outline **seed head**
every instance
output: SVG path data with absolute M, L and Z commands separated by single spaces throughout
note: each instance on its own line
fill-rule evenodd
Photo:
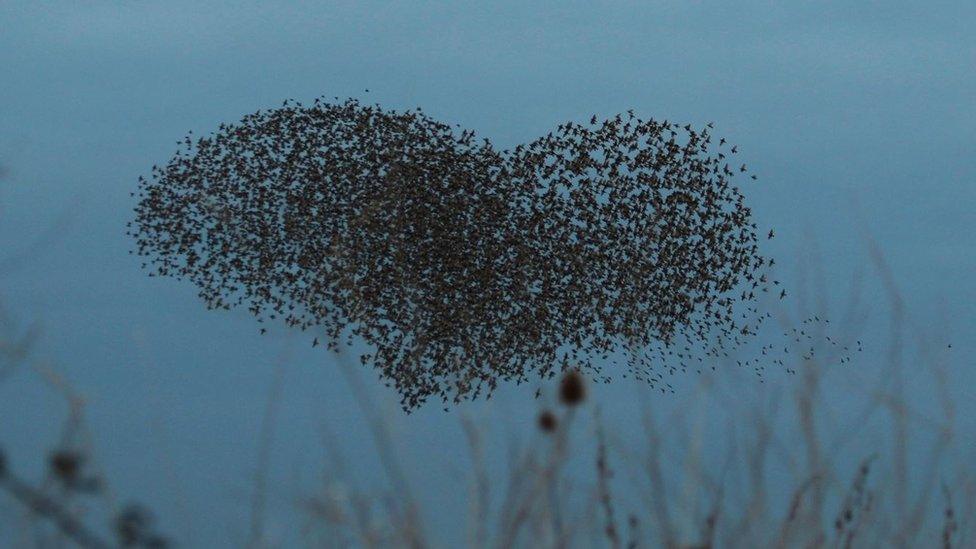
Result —
M 559 395 L 560 401 L 567 406 L 574 406 L 580 403 L 585 399 L 586 393 L 585 381 L 580 373 L 576 370 L 571 370 L 566 372 L 560 382 Z
M 82 456 L 74 451 L 66 450 L 59 450 L 52 453 L 49 459 L 49 466 L 51 471 L 57 479 L 66 485 L 73 485 L 78 478 L 81 466 Z
M 557 426 L 557 420 L 555 415 L 549 410 L 544 410 L 539 414 L 538 423 L 541 430 L 548 433 L 556 430 Z

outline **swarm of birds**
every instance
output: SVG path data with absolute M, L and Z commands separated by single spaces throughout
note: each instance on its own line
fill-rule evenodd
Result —
M 167 166 L 153 167 L 151 179 L 140 178 L 139 200 L 130 232 L 153 275 L 190 279 L 210 309 L 246 305 L 260 322 L 277 319 L 294 328 L 319 330 L 330 349 L 359 337 L 369 350 L 359 358 L 399 392 L 404 409 L 411 410 L 435 395 L 447 402 L 491 394 L 500 382 L 551 378 L 558 372 L 576 369 L 607 381 L 603 370 L 624 355 L 629 373 L 654 385 L 664 383 L 660 364 L 651 355 L 691 357 L 692 345 L 713 356 L 754 332 L 756 325 L 737 313 L 739 303 L 754 303 L 762 293 L 786 297 L 762 271 L 773 263 L 760 255 L 757 228 L 732 177 L 748 170 L 744 164 L 733 169 L 725 140 L 713 144 L 712 123 L 703 128 L 638 118 L 632 111 L 589 124 L 568 122 L 533 142 L 498 152 L 489 140 L 430 118 L 420 109 L 399 112 L 338 98 L 307 105 L 287 100 L 280 108 L 256 112 L 195 141 L 189 134 Z

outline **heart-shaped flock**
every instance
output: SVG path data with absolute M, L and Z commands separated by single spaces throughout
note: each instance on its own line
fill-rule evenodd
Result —
M 193 280 L 209 308 L 245 305 L 260 319 L 278 319 L 301 329 L 320 328 L 330 347 L 357 336 L 370 348 L 361 361 L 378 368 L 387 383 L 396 386 L 408 411 L 435 394 L 447 401 L 490 394 L 500 380 L 524 381 L 572 367 L 608 381 L 604 368 L 624 358 L 631 373 L 655 385 L 668 386 L 663 374 L 693 359 L 693 347 L 713 356 L 753 329 L 733 318 L 735 302 L 754 300 L 765 261 L 760 254 L 751 213 L 730 177 L 747 169 L 728 165 L 735 148 L 713 140 L 708 130 L 638 118 L 632 113 L 589 124 L 566 123 L 531 143 L 500 152 L 470 131 L 458 131 L 417 111 L 395 112 L 349 100 L 340 104 L 287 102 L 279 109 L 255 113 L 194 142 L 189 136 L 165 168 L 154 167 L 151 180 L 140 178 L 140 198 L 131 232 L 155 273 Z M 742 281 L 751 279 L 754 290 L 733 296 Z

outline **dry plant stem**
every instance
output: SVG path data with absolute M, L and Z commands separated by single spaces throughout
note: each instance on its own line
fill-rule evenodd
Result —
M 612 546 L 616 549 L 620 547 L 619 533 L 614 514 L 609 484 L 611 473 L 607 463 L 607 451 L 606 440 L 598 408 L 596 413 L 597 455 L 598 487 L 599 495 L 605 515 L 605 533 Z
M 718 521 L 722 514 L 722 510 L 725 503 L 725 491 L 733 461 L 732 460 L 732 455 L 731 448 L 727 454 L 720 481 L 716 482 L 706 476 L 702 478 L 711 485 L 714 496 L 714 500 L 705 522 L 705 528 L 703 538 L 703 547 L 709 548 L 714 547 L 717 533 Z
M 807 492 L 813 484 L 820 481 L 821 476 L 815 475 L 808 478 L 794 493 L 791 499 L 788 514 L 781 527 L 779 539 L 776 546 L 781 549 L 784 549 L 789 546 L 790 536 L 794 528 L 801 509 L 803 499 Z
M 407 537 L 406 543 L 412 548 L 425 547 L 422 524 L 415 502 L 405 476 L 394 454 L 391 440 L 382 419 L 378 414 L 368 394 L 366 389 L 353 366 L 340 351 L 335 350 L 333 354 L 351 389 L 356 400 L 367 419 L 382 463 L 390 478 L 401 504 L 405 506 L 404 531 Z
M 551 521 L 551 531 L 555 539 L 561 539 L 565 530 L 560 507 L 560 500 L 558 492 L 559 484 L 559 473 L 567 458 L 569 439 L 569 431 L 576 413 L 576 408 L 569 408 L 560 422 L 560 427 L 555 438 L 555 446 L 549 460 L 544 468 L 541 481 L 546 485 L 548 498 L 548 511 Z
M 0 486 L 22 505 L 33 513 L 47 519 L 57 526 L 58 530 L 68 538 L 85 549 L 98 549 L 114 547 L 91 531 L 58 502 L 34 489 L 8 472 L 0 477 Z
M 5 338 L 0 342 L 0 373 L 0 382 L 4 381 L 27 356 L 35 341 L 40 334 L 39 326 L 35 324 L 29 327 L 24 335 L 18 339 L 12 341 Z M 6 323 L 7 319 L 3 317 L 3 311 L 0 309 L 0 320 Z
M 537 499 L 544 490 L 551 496 L 559 466 L 565 461 L 568 438 L 568 432 L 576 409 L 570 408 L 560 422 L 555 433 L 552 450 L 548 459 L 534 481 L 524 482 L 522 477 L 533 470 L 527 466 L 532 464 L 531 455 L 526 456 L 521 467 L 512 469 L 509 491 L 504 509 L 514 509 L 513 513 L 504 521 L 502 533 L 499 539 L 498 547 L 502 548 L 513 547 L 523 526 L 530 517 Z M 553 526 L 556 540 L 564 537 L 560 526 Z M 551 514 L 558 503 L 550 497 L 549 508 Z M 520 488 L 528 491 L 523 497 L 518 498 Z
M 737 537 L 743 538 L 750 534 L 756 534 L 753 530 L 756 524 L 766 511 L 765 473 L 772 435 L 772 428 L 766 418 L 757 410 L 753 419 L 753 423 L 757 431 L 757 439 L 752 445 L 752 452 L 744 458 L 747 460 L 749 482 L 753 489 L 751 497 L 746 507 L 747 512 L 741 517 Z
M 285 360 L 281 360 L 275 365 L 274 378 L 269 393 L 265 411 L 262 422 L 259 438 L 258 457 L 254 481 L 254 493 L 252 499 L 251 510 L 249 547 L 261 547 L 264 534 L 263 530 L 267 497 L 267 479 L 277 411 L 280 405 L 282 391 L 284 383 Z
M 89 548 L 111 547 L 88 527 L 67 508 L 70 493 L 62 486 L 58 487 L 59 499 L 44 493 L 54 480 L 48 475 L 42 488 L 34 488 L 5 469 L 0 472 L 0 488 L 8 493 L 24 507 L 24 524 L 30 524 L 37 515 L 57 526 L 57 542 L 62 543 L 67 539 L 82 547 Z M 69 414 L 62 427 L 59 449 L 82 447 L 85 455 L 90 457 L 92 453 L 90 449 L 91 443 L 83 429 L 83 416 L 84 400 L 63 376 L 56 372 L 53 367 L 44 362 L 34 361 L 29 365 L 52 389 L 60 394 L 68 404 Z M 0 382 L 16 363 L 22 362 L 40 333 L 39 325 L 32 324 L 25 335 L 13 345 L 3 340 L 0 351 L 11 361 L 11 365 L 0 370 Z M 0 308 L 0 316 L 4 322 L 8 320 Z M 28 543 L 26 533 L 21 542 Z M 4 262 L 4 267 L 10 267 L 12 263 Z
M 462 425 L 467 438 L 475 472 L 475 480 L 471 505 L 472 525 L 471 539 L 469 541 L 471 547 L 478 548 L 486 547 L 487 541 L 487 516 L 490 503 L 489 480 L 485 466 L 483 448 L 480 435 L 472 421 L 465 416 L 462 420 Z
M 557 437 L 557 447 L 548 466 L 544 471 L 543 476 L 546 485 L 547 507 L 546 511 L 549 516 L 550 520 L 551 535 L 556 539 L 560 539 L 564 530 L 560 507 L 560 501 L 558 492 L 559 472 L 560 467 L 564 461 L 563 457 L 565 453 L 565 441 L 568 435 L 564 432 Z M 569 423 L 568 415 L 564 423 Z M 568 412 L 572 415 L 572 409 Z
M 945 501 L 944 522 L 942 532 L 942 544 L 945 549 L 951 549 L 954 534 L 958 527 L 955 517 L 955 510 L 952 501 L 951 493 L 947 485 L 943 481 L 942 486 L 942 490 Z
M 671 517 L 666 504 L 666 487 L 660 465 L 660 437 L 653 418 L 650 407 L 645 401 L 643 417 L 644 430 L 648 438 L 649 450 L 645 462 L 646 469 L 651 485 L 652 494 L 650 504 L 656 518 L 659 540 L 662 547 L 674 547 L 675 534 Z
M 502 515 L 499 528 L 500 532 L 496 546 L 500 549 L 512 546 L 523 524 L 527 518 L 530 510 L 528 505 L 534 496 L 534 491 L 530 491 L 526 497 L 522 498 L 522 491 L 528 489 L 523 477 L 530 473 L 531 465 L 531 455 L 522 456 L 514 444 L 510 444 L 509 463 L 509 476 L 506 494 L 501 507 Z
M 888 295 L 891 306 L 891 340 L 888 357 L 889 367 L 893 369 L 892 382 L 894 386 L 892 393 L 896 403 L 903 403 L 905 398 L 902 358 L 904 320 L 904 303 L 893 274 L 876 243 L 869 233 L 865 233 L 871 259 L 881 277 Z M 894 419 L 894 447 L 895 497 L 896 509 L 901 525 L 892 542 L 900 547 L 905 547 L 916 535 L 920 524 L 919 513 L 913 513 L 909 517 L 908 504 L 908 464 L 907 460 L 908 426 L 906 414 L 897 408 L 891 408 Z M 928 490 L 924 490 L 922 497 L 927 499 Z
M 799 414 L 801 431 L 803 435 L 806 451 L 807 469 L 816 475 L 824 470 L 823 459 L 821 453 L 821 443 L 817 434 L 814 410 L 819 387 L 820 377 L 814 362 L 805 360 L 802 365 L 803 385 L 802 389 L 798 391 L 796 400 Z M 824 502 L 824 489 L 820 483 L 814 483 L 811 488 L 813 501 L 810 509 L 812 514 L 811 523 L 820 525 L 822 519 L 822 514 Z

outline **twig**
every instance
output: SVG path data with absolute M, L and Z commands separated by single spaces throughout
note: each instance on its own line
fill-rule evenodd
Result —
M 334 353 L 341 370 L 345 376 L 354 396 L 362 411 L 367 418 L 380 459 L 390 478 L 395 490 L 406 507 L 407 516 L 404 524 L 407 528 L 408 543 L 410 547 L 423 547 L 422 525 L 406 478 L 395 457 L 389 435 L 384 426 L 382 419 L 377 413 L 360 378 L 354 368 L 337 348 Z
M 258 456 L 254 482 L 255 486 L 251 508 L 250 533 L 249 547 L 259 547 L 264 535 L 263 528 L 267 497 L 267 481 L 274 430 L 276 414 L 280 404 L 284 378 L 285 361 L 281 359 L 276 366 L 273 381 L 270 390 L 259 437 Z
M 83 548 L 91 549 L 112 548 L 111 544 L 107 543 L 89 529 L 60 504 L 53 499 L 41 493 L 13 475 L 8 471 L 3 471 L 0 475 L 0 486 L 4 489 L 23 505 L 34 513 L 51 521 L 58 527 L 59 531 Z

